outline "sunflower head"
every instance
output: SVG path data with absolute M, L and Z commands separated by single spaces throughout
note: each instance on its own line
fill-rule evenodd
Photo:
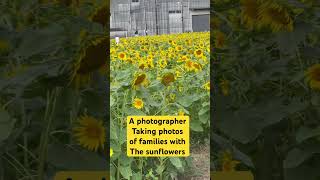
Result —
M 305 76 L 307 81 L 309 84 L 310 88 L 316 90 L 320 91 L 320 64 L 315 64 L 308 68 L 306 72 L 305 71 Z
M 202 65 L 196 62 L 194 63 L 193 64 L 193 68 L 195 71 L 196 72 L 203 70 L 202 69 Z
M 127 56 L 125 52 L 121 52 L 118 54 L 118 58 L 121 60 L 127 60 Z
M 166 67 L 168 63 L 166 59 L 160 59 L 158 62 L 158 66 L 161 70 L 162 69 Z
M 211 27 L 214 29 L 220 28 L 219 27 L 221 23 L 221 20 L 217 17 L 213 17 L 213 19 L 212 17 L 210 21 L 211 23 Z
M 185 69 L 188 71 L 192 71 L 194 69 L 193 62 L 194 61 L 188 60 L 185 62 Z
M 226 36 L 223 32 L 219 31 L 215 31 L 213 32 L 214 38 L 214 45 L 215 47 L 221 49 L 219 48 L 223 48 L 225 47 L 226 37 Z
M 195 57 L 199 58 L 203 57 L 203 51 L 200 49 L 196 49 L 194 52 Z
M 286 31 L 293 31 L 293 20 L 287 9 L 287 8 L 273 0 L 268 0 L 266 1 L 261 1 L 262 3 L 259 9 L 259 20 L 263 25 L 268 26 L 270 27 L 273 32 Z
M 176 100 L 176 95 L 174 93 L 170 93 L 169 96 L 169 100 L 170 102 L 174 102 L 175 98 Z
M 136 88 L 142 85 L 142 86 L 146 86 L 148 85 L 148 81 L 147 76 L 145 73 L 137 73 L 135 76 L 134 80 L 132 81 L 132 85 L 135 89 Z
M 203 85 L 204 89 L 208 90 L 209 92 L 210 90 L 210 81 L 208 82 Z
M 259 6 L 260 6 L 257 0 L 241 0 L 241 14 L 242 22 L 250 29 L 254 28 L 257 24 L 258 23 L 259 11 Z
M 99 8 L 91 15 L 90 20 L 94 22 L 98 23 L 105 27 L 107 26 L 109 17 L 108 11 L 109 13 L 109 9 L 107 5 L 109 3 L 106 3 L 106 4 Z
M 78 141 L 79 144 L 84 147 L 92 151 L 97 151 L 99 147 L 103 149 L 106 138 L 106 131 L 101 120 L 98 120 L 93 117 L 84 115 L 86 116 L 79 117 L 79 124 L 75 127 L 73 128 L 74 136 Z
M 222 162 L 221 168 L 222 166 L 222 171 L 226 172 L 235 171 L 236 166 L 241 162 L 234 160 L 233 161 L 232 153 L 230 151 L 226 151 L 222 153 L 221 164 Z
M 161 81 L 161 82 L 163 85 L 168 86 L 173 82 L 175 81 L 175 77 L 173 73 L 169 72 L 167 73 L 166 73 L 162 76 Z
M 144 105 L 143 101 L 141 101 L 143 100 L 139 98 L 135 98 L 132 105 L 134 106 L 132 107 L 135 107 L 137 109 L 142 109 Z
M 185 114 L 184 110 L 183 109 L 179 109 L 178 114 L 178 116 L 184 116 Z
M 9 48 L 9 44 L 8 41 L 1 39 L 0 40 L 0 54 L 3 53 L 7 52 Z
M 114 153 L 112 148 L 110 148 L 110 157 L 112 157 Z
M 176 70 L 175 73 L 175 77 L 177 78 L 181 78 L 182 77 L 181 73 L 182 74 L 179 70 Z
M 108 71 L 107 64 L 107 47 L 109 39 L 104 37 L 102 38 L 98 38 L 92 41 L 90 41 L 90 44 L 82 49 L 80 53 L 79 59 L 77 61 L 74 65 L 71 79 L 77 86 L 90 83 L 91 78 L 92 74 L 97 71 L 103 72 L 101 73 L 104 74 Z
M 223 95 L 226 96 L 230 95 L 229 94 L 230 84 L 228 80 L 224 79 L 222 81 L 221 79 L 220 86 L 221 90 Z
M 175 47 L 176 52 L 177 51 L 181 51 L 182 50 L 182 46 L 179 45 Z

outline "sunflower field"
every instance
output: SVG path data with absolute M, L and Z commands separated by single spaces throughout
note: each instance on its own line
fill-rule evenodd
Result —
M 111 118 L 110 127 L 111 131 L 110 140 L 110 144 L 113 153 L 111 159 L 110 171 L 112 179 L 173 179 L 189 171 L 192 166 L 191 162 L 192 154 L 191 148 L 191 157 L 185 158 L 129 158 L 126 154 L 126 117 L 132 115 L 190 115 L 191 142 L 197 142 L 204 138 L 208 138 L 210 127 L 210 104 L 209 100 L 210 94 L 210 32 L 204 32 L 202 33 L 190 33 L 166 35 L 122 38 L 118 44 L 113 40 L 111 40 L 110 56 L 111 56 L 110 73 L 111 84 L 110 105 Z
M 56 172 L 63 170 L 108 170 L 109 157 L 107 120 L 109 117 L 107 109 L 108 105 L 107 101 L 109 97 L 106 91 L 107 87 L 108 61 L 109 37 L 107 32 L 109 7 L 107 1 L 75 0 L 66 1 L 62 0 L 3 0 L 0 4 L 0 152 L 0 180 L 38 180 L 53 179 Z
M 211 135 L 211 167 L 213 171 L 224 171 L 249 170 L 253 172 L 256 180 L 318 180 L 320 176 L 320 141 L 319 137 L 320 119 L 320 24 L 320 1 L 314 0 L 216 0 L 212 2 L 211 21 L 212 35 L 214 50 L 212 57 L 214 73 L 212 79 L 214 83 L 214 108 Z

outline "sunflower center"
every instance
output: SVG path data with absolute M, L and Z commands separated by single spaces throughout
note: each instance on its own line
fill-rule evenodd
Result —
M 138 67 L 143 70 L 145 66 L 146 65 L 142 64 Z
M 136 105 L 139 106 L 143 105 L 142 104 L 142 102 L 140 101 L 136 101 Z
M 283 11 L 280 11 L 276 9 L 269 9 L 268 12 L 269 16 L 272 17 L 275 22 L 283 25 L 287 25 L 290 24 L 290 19 L 286 14 L 286 12 L 282 10 Z
M 167 86 L 168 85 L 170 84 L 168 83 L 174 82 L 174 75 L 171 73 L 168 74 L 163 76 L 162 83 Z
M 134 85 L 139 85 L 140 84 L 145 80 L 146 76 L 145 74 L 141 74 L 143 75 L 139 75 L 135 81 Z
M 201 55 L 202 53 L 202 51 L 201 50 L 197 50 L 196 53 L 197 55 Z
M 89 138 L 99 138 L 101 134 L 101 129 L 99 127 L 95 126 L 90 126 L 86 128 L 86 131 Z
M 99 42 L 95 45 L 93 44 L 86 48 L 85 51 L 85 56 L 81 58 L 80 62 L 80 66 L 78 70 L 77 69 L 77 73 L 82 74 L 86 74 L 94 71 L 106 65 L 106 56 L 104 55 L 107 48 L 108 48 L 107 45 L 108 39 L 105 38 Z
M 316 81 L 320 81 L 320 70 L 319 68 L 316 72 L 315 70 L 314 78 Z
M 258 4 L 254 1 L 249 1 L 245 3 L 244 6 L 245 12 L 247 16 L 253 19 L 257 19 L 258 15 Z
M 198 64 L 194 64 L 194 66 L 196 69 L 200 69 L 200 65 Z

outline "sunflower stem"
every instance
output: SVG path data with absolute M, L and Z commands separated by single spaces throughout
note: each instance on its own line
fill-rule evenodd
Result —
M 52 122 L 53 117 L 54 115 L 56 102 L 58 93 L 58 89 L 55 89 L 51 95 L 50 95 L 49 91 L 47 94 L 47 101 L 45 115 L 44 117 L 44 121 L 47 126 L 46 127 L 41 134 L 40 145 L 39 163 L 38 170 L 38 180 L 43 180 L 44 178 L 44 172 L 47 153 L 48 137 Z

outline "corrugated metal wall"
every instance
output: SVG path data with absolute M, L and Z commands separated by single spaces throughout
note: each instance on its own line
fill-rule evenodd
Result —
M 111 30 L 123 31 L 127 36 L 133 36 L 137 30 L 140 35 L 145 35 L 145 30 L 147 30 L 148 35 L 163 34 L 173 33 L 188 32 L 193 31 L 192 22 L 192 15 L 195 13 L 192 11 L 202 12 L 202 14 L 209 14 L 210 2 L 209 0 L 111 0 L 111 9 L 110 26 Z M 208 24 L 210 22 L 202 22 Z

